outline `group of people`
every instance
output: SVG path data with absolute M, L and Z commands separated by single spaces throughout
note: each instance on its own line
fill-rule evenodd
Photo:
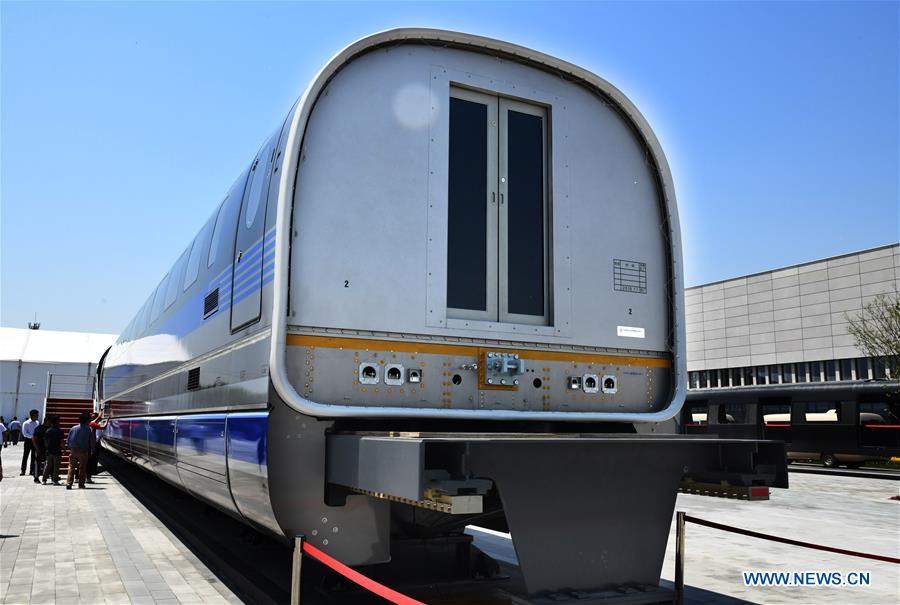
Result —
M 14 447 L 18 442 L 20 435 L 23 440 L 23 452 L 21 466 L 21 476 L 26 476 L 26 468 L 35 483 L 46 484 L 50 480 L 53 485 L 61 485 L 59 475 L 64 446 L 69 452 L 69 465 L 66 483 L 66 489 L 72 489 L 76 475 L 79 488 L 84 488 L 86 483 L 93 483 L 91 476 L 96 474 L 99 452 L 97 445 L 96 431 L 99 427 L 99 412 L 94 418 L 87 412 L 80 414 L 78 424 L 69 429 L 68 437 L 64 439 L 59 416 L 52 415 L 44 418 L 43 423 L 38 420 L 39 414 L 38 410 L 31 410 L 27 421 L 20 424 L 15 416 L 8 428 L 0 416 L 0 432 L 3 440 L 2 447 L 8 447 L 10 439 Z M 2 480 L 2 463 L 0 463 L 0 480 Z

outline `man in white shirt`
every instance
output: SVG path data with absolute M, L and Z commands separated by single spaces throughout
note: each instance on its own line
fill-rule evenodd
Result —
M 23 456 L 21 466 L 21 474 L 23 477 L 26 473 L 26 467 L 30 457 L 30 473 L 34 476 L 37 465 L 36 465 L 34 445 L 32 440 L 35 430 L 40 424 L 38 420 L 38 410 L 32 409 L 29 414 L 29 420 L 23 423 L 22 428 L 22 432 L 24 439 L 24 443 Z

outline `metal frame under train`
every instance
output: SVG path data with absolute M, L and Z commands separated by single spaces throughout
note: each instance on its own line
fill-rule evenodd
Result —
M 683 483 L 788 487 L 782 443 L 678 435 L 675 420 L 685 397 L 685 357 L 680 237 L 672 180 L 663 152 L 644 118 L 621 92 L 588 71 L 527 48 L 457 32 L 399 28 L 352 43 L 325 66 L 105 356 L 98 371 L 98 398 L 109 419 L 103 446 L 256 528 L 287 539 L 299 534 L 348 565 L 365 566 L 413 560 L 426 576 L 457 580 L 490 572 L 466 536 L 467 523 L 510 530 L 529 594 L 590 593 L 623 586 L 657 586 L 677 492 Z

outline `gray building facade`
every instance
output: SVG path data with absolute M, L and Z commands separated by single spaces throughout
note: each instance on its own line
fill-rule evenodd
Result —
M 879 378 L 887 376 L 882 360 L 868 358 L 855 345 L 854 339 L 847 331 L 847 316 L 852 317 L 879 293 L 900 290 L 900 245 L 899 243 L 686 289 L 686 318 L 689 388 L 721 388 L 739 386 Z

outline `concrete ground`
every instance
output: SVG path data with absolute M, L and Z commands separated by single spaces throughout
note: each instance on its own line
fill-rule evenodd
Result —
M 5 479 L 0 484 L 0 603 L 89 603 L 239 603 L 240 599 L 142 504 L 113 477 L 102 473 L 89 489 L 68 491 L 61 487 L 41 486 L 18 474 L 16 454 L 22 455 L 20 447 L 3 449 Z M 686 535 L 686 604 L 783 603 L 900 603 L 900 566 L 773 543 L 689 524 Z M 900 492 L 900 482 L 852 477 L 790 474 L 790 490 L 773 490 L 771 501 L 748 502 L 689 495 L 678 496 L 677 510 L 716 522 L 830 546 L 900 557 L 900 501 L 889 500 Z M 870 571 L 872 584 L 866 587 L 828 587 L 761 588 L 744 586 L 741 571 Z M 270 571 L 274 560 L 263 556 L 236 537 L 240 528 L 211 524 L 218 514 L 213 511 L 206 520 L 214 534 L 233 539 L 232 548 L 251 555 L 234 566 L 246 575 L 257 562 Z M 488 533 L 472 528 L 478 545 L 501 560 L 516 563 L 515 550 L 507 534 Z M 120 471 L 115 475 L 123 480 L 132 475 L 129 489 L 156 493 L 169 487 L 137 469 L 127 475 Z M 673 526 L 663 570 L 664 583 L 673 579 L 675 534 Z M 172 507 L 188 510 L 187 504 L 170 495 Z M 202 511 L 189 514 L 201 524 Z M 223 578 L 230 572 L 215 571 Z
M 724 532 L 689 523 L 686 528 L 685 565 L 686 602 L 702 604 L 743 602 L 808 604 L 831 603 L 857 603 L 895 605 L 900 602 L 900 565 L 795 547 Z M 772 490 L 771 500 L 750 502 L 683 494 L 678 495 L 676 510 L 711 521 L 783 537 L 840 548 L 900 558 L 900 502 L 889 498 L 900 494 L 900 483 L 890 480 L 791 473 L 789 490 Z M 752 587 L 743 585 L 742 571 L 869 571 L 872 585 L 861 587 Z M 507 535 L 470 528 L 478 545 L 491 555 L 511 563 L 516 561 L 514 548 Z M 664 583 L 673 581 L 675 558 L 675 525 L 673 521 L 662 574 Z
M 240 603 L 233 593 L 112 477 L 103 472 L 95 478 L 95 483 L 82 490 L 35 484 L 30 476 L 20 476 L 19 467 L 22 445 L 3 449 L 3 479 L 0 483 L 0 604 L 121 604 Z

